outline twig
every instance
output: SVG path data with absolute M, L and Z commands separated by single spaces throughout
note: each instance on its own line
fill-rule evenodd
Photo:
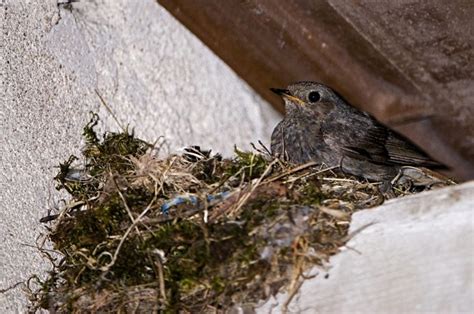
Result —
M 319 164 L 316 162 L 311 162 L 307 163 L 289 170 L 288 171 L 284 173 L 268 179 L 263 183 L 269 183 L 275 181 L 279 179 L 287 176 L 294 173 L 305 169 L 316 165 Z M 273 165 L 277 159 L 275 159 L 271 164 Z
M 308 178 L 313 176 L 316 175 L 338 168 L 338 167 L 334 166 L 336 167 L 331 167 L 320 170 L 315 172 L 307 173 L 304 174 L 298 177 L 287 180 L 286 183 L 291 183 L 303 178 Z
M 126 130 L 119 121 L 115 114 L 113 113 L 112 109 L 108 105 L 100 94 L 98 90 L 96 89 L 95 88 L 95 92 L 99 98 L 102 104 L 111 115 L 112 117 L 120 128 L 121 128 L 123 132 L 126 132 Z
M 17 287 L 22 284 L 25 284 L 23 283 L 25 282 L 22 281 L 18 282 L 6 288 L 0 289 L 0 294 L 6 293 L 7 292 L 11 290 L 16 288 Z
M 300 280 L 297 284 L 289 293 L 288 297 L 283 304 L 282 313 L 288 313 L 288 307 L 294 297 L 301 287 L 304 281 L 302 280 Z
M 239 201 L 236 207 L 231 212 L 231 213 L 239 211 L 239 210 L 245 203 L 248 200 L 255 190 L 260 184 L 265 176 L 269 173 L 273 166 L 277 161 L 277 159 L 275 159 L 269 164 L 263 173 L 260 177 L 252 187 L 250 191 L 243 196 Z
M 355 180 L 351 179 L 341 178 L 331 178 L 326 177 L 322 178 L 323 181 L 327 181 L 340 182 L 347 182 L 356 183 L 360 183 L 360 181 Z
M 133 225 L 134 222 L 135 224 L 135 220 L 132 213 L 130 208 L 129 207 L 125 198 L 120 190 L 114 177 L 112 173 L 110 173 L 110 175 L 120 197 L 123 203 L 129 217 Z
M 158 262 L 155 263 L 158 269 L 159 281 L 159 287 L 161 296 L 165 304 L 166 302 L 167 304 L 167 299 L 165 290 L 165 286 L 163 269 L 161 255 L 157 254 L 158 256 Z
M 377 223 L 375 222 L 371 222 L 362 226 L 355 230 L 351 233 L 346 236 L 342 239 L 343 242 L 347 242 L 353 238 L 355 236 L 367 228 Z
M 155 190 L 155 194 L 153 198 L 149 204 L 126 231 L 124 235 L 122 237 L 113 255 L 112 260 L 110 263 L 100 268 L 100 270 L 106 272 L 114 265 L 116 261 L 121 248 L 126 239 L 131 231 L 136 225 L 148 212 L 151 208 L 153 204 L 157 199 L 158 196 Z

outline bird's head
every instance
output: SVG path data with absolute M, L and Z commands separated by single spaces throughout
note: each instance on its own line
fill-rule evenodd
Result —
M 306 82 L 298 82 L 288 86 L 286 89 L 271 88 L 271 91 L 281 96 L 285 103 L 285 107 L 286 115 L 314 114 L 325 115 L 341 102 L 343 101 L 332 89 L 322 84 L 314 82 L 304 81 Z

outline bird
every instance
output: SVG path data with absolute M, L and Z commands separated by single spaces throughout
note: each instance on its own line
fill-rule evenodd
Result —
M 372 181 L 388 182 L 399 174 L 401 167 L 406 166 L 423 167 L 435 169 L 445 167 L 430 157 L 408 139 L 383 125 L 368 113 L 357 109 L 344 100 L 339 94 L 324 84 L 308 81 L 302 81 L 290 85 L 285 89 L 271 88 L 272 91 L 283 98 L 285 106 L 285 118 L 277 124 L 271 135 L 271 154 L 290 163 L 299 164 L 314 162 L 339 169 L 344 173 Z

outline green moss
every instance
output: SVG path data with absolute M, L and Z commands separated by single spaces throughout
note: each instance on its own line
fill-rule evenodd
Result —
M 320 188 L 317 183 L 312 180 L 302 186 L 301 193 L 301 199 L 300 203 L 304 205 L 319 205 L 325 197 L 324 193 L 322 193 Z
M 240 150 L 235 147 L 234 150 L 236 157 L 226 170 L 229 175 L 237 175 L 243 176 L 246 181 L 249 181 L 253 179 L 258 178 L 261 176 L 269 164 L 267 159 L 263 155 L 253 152 L 245 152 Z
M 142 140 L 135 138 L 134 134 L 127 131 L 119 133 L 108 132 L 104 134 L 102 141 L 100 141 L 94 129 L 98 122 L 98 116 L 94 113 L 92 119 L 86 126 L 83 132 L 86 142 L 86 146 L 82 152 L 87 161 L 87 165 L 90 175 L 97 176 L 106 171 L 115 171 L 123 175 L 133 167 L 128 158 L 132 156 L 135 157 L 141 156 L 147 152 L 152 146 L 152 145 Z

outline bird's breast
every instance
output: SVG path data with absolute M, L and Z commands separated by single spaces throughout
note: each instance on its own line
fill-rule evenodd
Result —
M 321 157 L 321 153 L 324 149 L 324 142 L 321 136 L 320 128 L 320 124 L 315 121 L 307 121 L 299 119 L 284 119 L 275 129 L 272 135 L 271 146 L 272 153 L 284 159 L 294 163 L 303 163 L 311 161 L 320 161 Z

